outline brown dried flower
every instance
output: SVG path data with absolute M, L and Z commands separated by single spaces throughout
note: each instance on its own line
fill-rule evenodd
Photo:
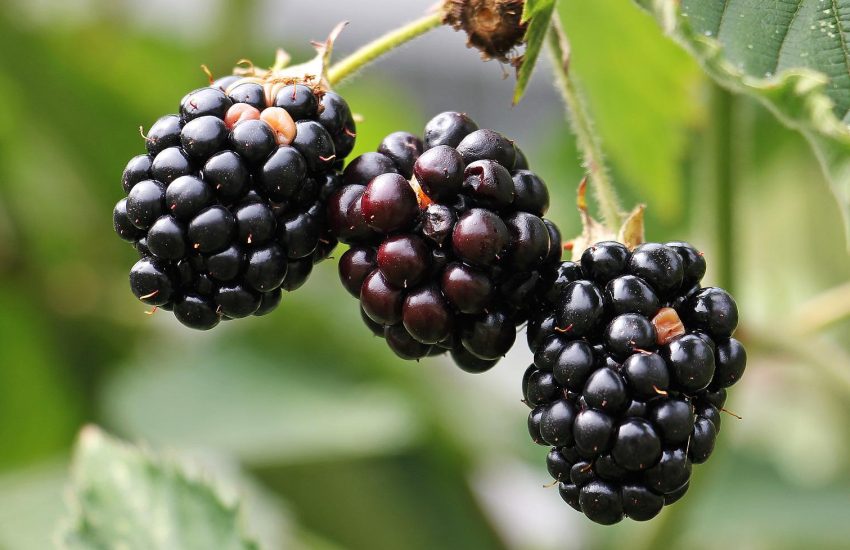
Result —
M 444 5 L 445 13 L 444 23 L 467 33 L 468 39 L 467 46 L 476 48 L 482 52 L 482 58 L 486 60 L 495 59 L 505 62 L 512 62 L 511 56 L 516 47 L 522 44 L 527 25 L 520 22 L 524 6 L 524 0 L 446 0 Z

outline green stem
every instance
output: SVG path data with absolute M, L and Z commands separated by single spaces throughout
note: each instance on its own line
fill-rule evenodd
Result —
M 717 268 L 717 280 L 718 286 L 734 291 L 734 215 L 732 185 L 734 175 L 733 138 L 735 133 L 733 128 L 734 112 L 734 98 L 730 92 L 715 85 L 712 89 L 711 100 L 712 125 L 710 135 L 711 156 L 713 163 L 712 169 L 713 187 L 715 191 L 715 211 L 714 215 L 716 246 L 714 264 Z
M 746 345 L 761 350 L 765 353 L 777 353 L 798 359 L 802 364 L 819 367 L 824 376 L 823 378 L 830 388 L 839 391 L 845 398 L 850 392 L 850 356 L 842 346 L 828 338 L 809 334 L 804 338 L 793 333 L 789 335 L 779 335 L 775 330 L 753 327 L 746 327 L 739 335 Z
M 623 221 L 623 211 L 609 174 L 605 166 L 600 141 L 595 131 L 591 115 L 569 71 L 570 53 L 569 41 L 563 28 L 559 13 L 555 11 L 547 38 L 549 51 L 552 58 L 557 87 L 561 94 L 565 103 L 569 122 L 573 132 L 576 136 L 583 158 L 584 165 L 588 172 L 598 205 L 602 216 L 609 229 L 616 233 Z
M 798 308 L 794 317 L 799 331 L 803 335 L 817 333 L 849 318 L 850 318 L 850 283 L 845 283 L 823 292 L 810 299 Z
M 444 17 L 442 9 L 432 14 L 427 15 L 404 26 L 388 33 L 359 49 L 330 68 L 328 72 L 328 79 L 331 85 L 335 85 L 353 74 L 361 68 L 386 53 L 412 40 L 441 25 Z

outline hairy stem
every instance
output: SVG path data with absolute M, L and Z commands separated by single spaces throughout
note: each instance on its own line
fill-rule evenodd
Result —
M 588 172 L 601 215 L 608 229 L 616 233 L 623 221 L 623 211 L 609 174 L 605 166 L 600 141 L 595 131 L 591 115 L 569 72 L 570 52 L 569 42 L 560 20 L 560 17 L 556 9 L 547 38 L 549 51 L 552 59 L 557 87 L 564 100 L 571 128 L 576 137 L 583 156 L 583 163 Z
M 400 28 L 394 30 L 365 45 L 330 68 L 328 74 L 328 79 L 331 85 L 337 84 L 377 58 L 441 25 L 444 17 L 442 10 L 438 10 L 437 12 L 427 15 Z

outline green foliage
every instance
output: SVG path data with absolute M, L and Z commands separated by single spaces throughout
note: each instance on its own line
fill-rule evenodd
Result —
M 696 95 L 700 78 L 698 66 L 674 44 L 658 39 L 658 30 L 651 20 L 622 0 L 596 0 L 592 2 L 563 1 L 557 6 L 572 46 L 571 70 L 582 86 L 618 185 L 632 201 L 624 201 L 628 205 L 644 201 L 649 207 L 646 215 L 669 224 L 680 222 L 686 215 L 685 195 L 688 187 L 683 169 L 689 146 L 689 134 L 706 114 Z
M 113 439 L 94 427 L 88 427 L 81 433 L 73 464 L 72 485 L 72 517 L 66 531 L 60 534 L 60 545 L 70 550 L 91 550 L 108 548 L 206 550 L 214 548 L 225 550 L 257 550 L 258 546 L 241 531 L 239 507 L 224 503 L 211 486 L 199 480 L 191 478 L 177 466 Z
M 850 128 L 847 123 L 850 106 L 850 55 L 844 21 L 850 12 L 850 2 L 843 0 L 825 2 L 821 0 L 779 1 L 768 11 L 760 1 L 727 2 L 694 0 L 639 0 L 640 4 L 651 11 L 665 31 L 689 50 L 713 79 L 729 89 L 755 97 L 770 109 L 787 125 L 801 132 L 809 141 L 829 179 L 844 216 L 846 231 L 850 238 Z
M 682 547 L 842 548 L 850 536 L 844 516 L 850 479 L 847 391 L 821 365 L 850 373 L 848 324 L 839 316 L 829 334 L 803 337 L 795 333 L 806 298 L 849 279 L 850 257 L 840 252 L 841 222 L 806 142 L 753 100 L 734 96 L 732 130 L 715 138 L 730 143 L 733 216 L 720 219 L 712 203 L 717 180 L 708 173 L 717 162 L 706 143 L 714 139 L 716 115 L 705 98 L 709 85 L 694 57 L 661 34 L 655 20 L 627 0 L 562 1 L 557 7 L 572 44 L 571 69 L 591 108 L 612 175 L 627 203 L 648 202 L 649 238 L 688 238 L 704 250 L 712 267 L 729 257 L 751 360 L 748 373 L 728 404 L 744 421 L 724 416 L 723 435 L 710 469 L 701 469 L 687 498 L 653 522 L 604 528 L 582 522 L 545 483 L 544 450 L 529 443 L 518 385 L 527 357 L 519 335 L 517 349 L 487 376 L 468 376 L 437 360 L 402 364 L 362 326 L 354 301 L 339 287 L 333 261 L 320 264 L 310 281 L 270 316 L 226 324 L 207 334 L 193 334 L 162 313 L 149 318 L 127 290 L 126 274 L 134 253 L 110 232 L 109 212 L 119 196 L 122 163 L 143 148 L 137 128 L 174 109 L 183 92 L 207 82 L 197 66 L 206 62 L 218 77 L 241 56 L 266 64 L 277 45 L 310 56 L 310 47 L 293 33 L 267 40 L 252 25 L 261 15 L 250 0 L 226 3 L 213 22 L 197 18 L 206 38 L 194 43 L 133 21 L 104 2 L 94 2 L 84 22 L 20 16 L 18 7 L 44 5 L 59 9 L 68 3 L 15 1 L 0 16 L 0 92 L 9 107 L 0 111 L 0 484 L 0 549 L 46 549 L 62 511 L 68 448 L 81 423 L 94 421 L 127 438 L 147 440 L 199 465 L 227 503 L 224 486 L 244 497 L 245 527 L 263 548 L 535 548 Z M 374 149 L 383 136 L 394 130 L 418 131 L 433 113 L 475 101 L 505 108 L 477 121 L 501 130 L 541 109 L 551 122 L 526 131 L 521 146 L 552 191 L 551 217 L 569 235 L 576 234 L 575 187 L 583 172 L 558 102 L 540 93 L 508 110 L 512 86 L 492 64 L 448 87 L 464 92 L 459 96 L 420 83 L 444 81 L 452 59 L 436 56 L 403 74 L 369 71 L 339 87 L 359 116 L 357 154 Z M 718 2 L 684 2 L 691 16 L 672 19 L 676 35 L 692 24 L 691 38 L 702 41 Z M 765 69 L 743 40 L 721 54 L 758 77 Z M 336 0 L 314 17 L 320 39 L 346 3 Z M 805 96 L 773 97 L 794 88 L 760 88 L 760 101 L 792 103 Z M 753 25 L 747 31 L 768 37 L 781 10 L 763 10 L 768 30 Z M 829 84 L 818 92 L 833 107 L 849 101 Z M 116 456 L 128 454 L 160 466 L 167 463 L 117 444 Z M 733 223 L 732 244 L 715 239 L 718 224 Z M 547 86 L 552 79 L 541 64 L 534 76 Z M 277 536 L 264 536 L 262 525 L 283 526 Z M 223 469 L 194 459 L 215 454 Z M 765 4 L 730 0 L 730 9 Z M 785 347 L 761 337 L 782 334 Z M 352 17 L 352 30 L 373 14 Z M 169 482 L 161 472 L 145 481 Z M 266 522 L 255 520 L 254 510 L 266 512 Z M 837 72 L 845 58 L 835 48 Z M 808 344 L 801 353 L 787 343 Z M 231 480 L 222 470 L 241 472 Z
M 154 358 L 150 354 L 140 357 L 111 382 L 106 393 L 105 405 L 107 416 L 124 430 L 138 434 L 155 443 L 177 441 L 188 447 L 213 448 L 253 465 L 276 465 L 320 459 L 325 456 L 346 457 L 365 457 L 398 452 L 419 441 L 422 436 L 421 422 L 408 405 L 387 385 L 358 383 L 335 376 L 307 354 L 296 359 L 298 365 L 288 364 L 301 349 L 290 347 L 290 357 L 273 362 L 237 345 L 225 348 L 185 346 Z
M 524 38 L 526 49 L 517 71 L 517 80 L 513 100 L 514 105 L 519 102 L 524 94 L 545 39 L 556 4 L 558 0 L 526 0 L 521 21 L 529 23 Z

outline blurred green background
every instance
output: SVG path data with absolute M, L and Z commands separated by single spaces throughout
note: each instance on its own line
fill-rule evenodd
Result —
M 545 450 L 529 442 L 519 380 L 531 357 L 521 345 L 487 375 L 466 375 L 440 359 L 408 364 L 395 358 L 360 322 L 356 304 L 337 283 L 334 261 L 322 263 L 304 288 L 286 297 L 276 313 L 196 334 L 164 313 L 148 317 L 126 287 L 135 252 L 111 232 L 111 208 L 122 195 L 120 175 L 126 160 L 144 149 L 138 128 L 175 109 L 184 92 L 205 84 L 201 62 L 221 76 L 243 56 L 270 65 L 276 46 L 302 57 L 310 55 L 308 39 L 321 39 L 340 19 L 352 22 L 337 44 L 337 59 L 379 34 L 425 12 L 432 0 L 296 1 L 7 0 L 0 9 L 0 301 L 0 549 L 46 549 L 62 514 L 70 446 L 82 424 L 95 422 L 113 433 L 199 462 L 210 477 L 236 485 L 248 500 L 248 526 L 270 548 L 434 549 L 505 548 L 849 548 L 850 528 L 850 324 L 842 321 L 850 311 L 850 265 L 837 208 L 808 145 L 755 103 L 723 93 L 628 0 L 561 2 L 573 49 L 573 71 L 584 87 L 623 199 L 647 203 L 649 240 L 688 239 L 707 253 L 710 269 L 706 282 L 731 288 L 742 312 L 740 335 L 750 350 L 749 371 L 726 405 L 744 418 L 725 417 L 714 458 L 696 469 L 690 495 L 651 523 L 598 527 L 569 509 L 546 483 Z M 506 132 L 519 142 L 554 194 L 550 215 L 568 236 L 579 230 L 573 197 L 582 173 L 546 63 L 539 65 L 525 101 L 511 108 L 512 80 L 496 62 L 481 63 L 460 34 L 442 28 L 408 46 L 338 88 L 361 116 L 356 154 L 374 149 L 384 134 L 400 129 L 419 132 L 429 117 L 443 110 L 465 110 L 483 126 Z

